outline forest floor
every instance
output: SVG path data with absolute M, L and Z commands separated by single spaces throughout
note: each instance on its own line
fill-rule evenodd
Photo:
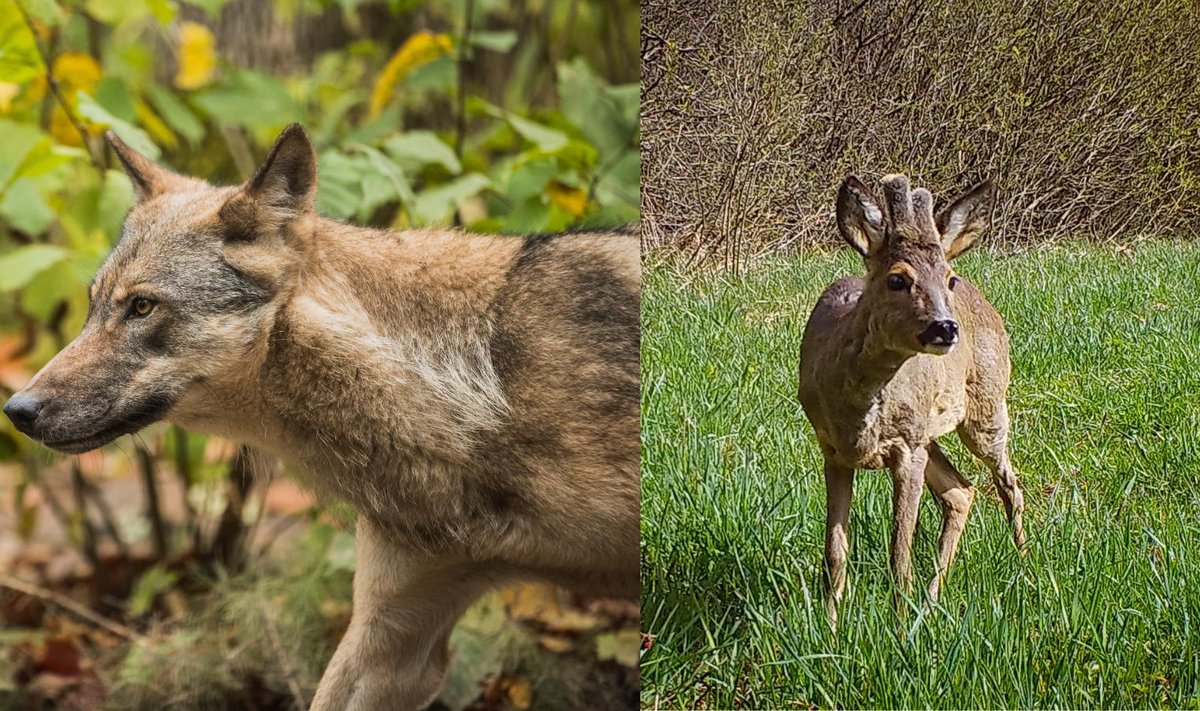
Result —
M 22 486 L 23 470 L 12 464 L 0 468 L 0 709 L 38 707 L 67 709 L 198 708 L 292 709 L 310 700 L 321 672 L 350 618 L 354 528 L 343 511 L 323 508 L 287 478 L 280 477 L 252 491 L 241 549 L 248 562 L 237 574 L 201 564 L 190 535 L 180 479 L 161 461 L 157 495 L 171 553 L 160 559 L 154 551 L 142 480 L 127 441 L 74 459 L 49 459 L 37 467 L 42 486 Z M 637 703 L 638 611 L 636 603 L 582 598 L 539 584 L 502 589 L 484 598 L 463 619 L 452 638 L 453 660 L 448 680 L 436 707 L 442 711 L 559 708 L 632 708 Z M 94 496 L 89 497 L 99 568 L 89 562 L 70 469 L 76 462 L 106 506 L 121 546 L 105 531 Z M 212 539 L 225 503 L 221 484 L 193 487 L 189 499 L 202 541 Z M 232 448 L 210 438 L 205 460 L 228 461 Z M 48 499 L 58 502 L 67 515 L 55 517 Z

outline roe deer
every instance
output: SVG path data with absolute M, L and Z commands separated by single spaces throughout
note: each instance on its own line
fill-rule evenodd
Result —
M 994 190 L 989 182 L 978 185 L 934 217 L 932 195 L 925 189 L 910 190 L 906 176 L 890 175 L 883 178 L 884 201 L 880 203 L 856 177 L 848 176 L 838 192 L 837 219 L 840 234 L 866 260 L 867 276 L 843 278 L 827 288 L 816 304 L 803 335 L 799 373 L 799 398 L 817 436 L 824 459 L 827 505 L 824 582 L 829 623 L 836 628 L 838 605 L 845 587 L 848 545 L 847 528 L 855 468 L 888 468 L 893 479 L 893 522 L 890 563 L 898 592 L 912 593 L 912 571 L 910 553 L 923 481 L 937 498 L 943 517 L 935 576 L 928 590 L 933 602 L 952 562 L 976 492 L 941 451 L 935 439 L 955 429 L 968 449 L 991 469 L 1018 547 L 1025 543 L 1022 522 L 1023 498 L 1007 452 L 1009 422 L 1005 398 L 1010 375 L 1009 342 L 1001 317 L 974 286 L 954 273 L 948 262 L 969 249 L 987 225 Z

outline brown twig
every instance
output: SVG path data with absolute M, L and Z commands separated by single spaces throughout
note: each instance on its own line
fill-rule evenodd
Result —
M 78 461 L 73 460 L 70 467 L 75 508 L 79 513 L 79 519 L 82 530 L 82 548 L 86 558 L 92 566 L 97 586 L 96 594 L 98 599 L 102 589 L 106 588 L 105 582 L 106 578 L 102 573 L 97 545 L 95 529 L 88 513 L 86 494 L 88 485 Z
M 160 509 L 156 467 L 153 456 L 141 442 L 135 442 L 135 447 L 142 470 L 146 500 L 146 511 L 151 523 L 153 541 L 157 560 L 165 560 L 168 550 L 166 528 Z
M 68 120 L 77 131 L 93 165 L 98 172 L 105 173 L 104 162 L 94 152 L 90 142 L 88 132 L 62 93 L 61 88 L 53 75 L 52 67 L 53 63 L 48 51 L 40 39 L 32 19 L 19 0 L 13 0 L 34 40 L 35 45 L 45 67 L 45 77 L 49 89 L 62 108 Z
M 274 615 L 265 602 L 260 601 L 260 608 L 266 623 L 267 631 L 278 660 L 282 672 L 286 680 L 297 710 L 304 711 L 307 707 L 304 695 L 288 660 L 287 655 L 277 631 Z
M 0 587 L 7 588 L 52 604 L 111 633 L 144 646 L 149 646 L 149 638 L 122 624 L 107 618 L 76 602 L 59 594 L 35 584 L 24 581 L 7 574 L 0 574 Z
M 469 40 L 472 28 L 474 9 L 474 0 L 466 0 L 464 14 L 464 24 L 459 44 L 459 54 L 457 58 L 457 120 L 455 138 L 455 155 L 461 159 L 464 147 L 466 131 L 466 70 L 468 47 Z
M 236 168 L 243 179 L 249 178 L 254 172 L 256 165 L 250 145 L 241 129 L 234 127 L 223 127 L 222 134 Z

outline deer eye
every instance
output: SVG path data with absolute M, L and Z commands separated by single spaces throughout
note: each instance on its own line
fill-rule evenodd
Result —
M 128 318 L 143 318 L 149 315 L 153 310 L 155 306 L 155 302 L 142 297 L 137 297 L 132 300 L 127 317 Z
M 962 280 L 956 275 L 952 275 L 949 279 L 948 285 L 951 290 L 955 289 L 955 288 Z
M 892 274 L 888 276 L 887 285 L 890 290 L 897 291 L 907 290 L 909 288 L 910 284 L 909 280 L 901 274 Z

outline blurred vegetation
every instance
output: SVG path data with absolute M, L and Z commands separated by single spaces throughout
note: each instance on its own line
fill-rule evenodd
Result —
M 832 2 L 773 0 L 695 2 L 668 0 L 644 7 L 642 28 L 643 82 L 644 234 L 650 243 L 676 245 L 700 259 L 735 263 L 740 256 L 836 240 L 832 200 L 844 175 L 906 172 L 940 196 L 951 196 L 988 176 L 1002 188 L 995 240 L 1010 246 L 1064 238 L 1123 239 L 1138 235 L 1194 237 L 1200 220 L 1200 73 L 1200 5 L 1176 0 L 970 0 L 836 0 Z
M 174 170 L 226 184 L 247 178 L 281 129 L 296 121 L 307 127 L 319 155 L 319 212 L 363 225 L 398 228 L 451 224 L 472 231 L 523 233 L 624 226 L 639 217 L 638 4 L 630 0 L 269 0 L 0 0 L 0 401 L 17 389 L 79 331 L 86 313 L 88 282 L 115 241 L 132 198 L 130 185 L 101 137 L 107 129 Z M 352 527 L 344 511 L 313 507 L 302 514 L 306 531 L 289 555 L 305 565 L 273 566 L 255 558 L 271 544 L 249 547 L 263 515 L 264 487 L 253 475 L 256 457 L 214 440 L 160 427 L 109 448 L 107 457 L 52 458 L 4 422 L 0 430 L 0 495 L 19 535 L 28 539 L 52 516 L 87 566 L 60 590 L 136 635 L 171 632 L 150 645 L 117 633 L 118 651 L 98 661 L 109 705 L 156 707 L 169 703 L 277 707 L 310 692 L 345 620 L 353 562 Z M 100 490 L 113 470 L 141 480 L 137 520 L 131 525 Z M 7 655 L 0 641 L 0 702 L 13 674 L 27 673 L 58 648 L 40 647 L 27 660 Z M 15 592 L 0 585 L 0 614 L 12 620 Z M 191 655 L 194 661 L 162 675 L 163 660 Z M 77 683 L 75 702 L 92 709 L 97 699 Z M 177 592 L 210 600 L 195 611 Z M 255 615 L 263 609 L 287 611 L 268 623 Z M 276 663 L 285 647 L 295 668 Z M 105 647 L 90 639 L 75 646 Z

